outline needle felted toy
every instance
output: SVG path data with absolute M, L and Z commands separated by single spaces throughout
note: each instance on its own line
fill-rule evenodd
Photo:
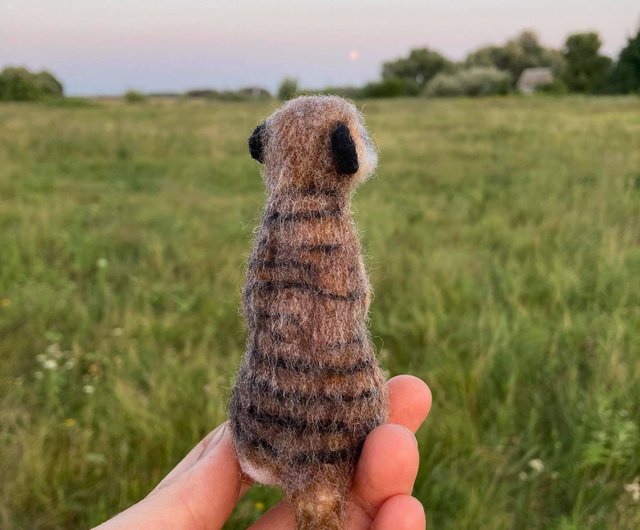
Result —
M 356 228 L 350 211 L 350 199 L 356 187 L 374 172 L 378 156 L 354 105 L 336 96 L 300 97 L 289 102 L 256 128 L 248 142 L 252 157 L 262 163 L 268 197 L 249 262 L 243 299 L 248 332 L 247 347 L 229 405 L 230 426 L 242 470 L 259 483 L 281 486 L 295 510 L 298 530 L 341 530 L 345 523 L 347 501 L 355 465 L 367 433 L 387 419 L 387 398 L 383 375 L 374 354 L 367 327 L 370 289 Z

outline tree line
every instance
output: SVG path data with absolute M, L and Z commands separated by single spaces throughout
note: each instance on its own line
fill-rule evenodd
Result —
M 575 33 L 568 36 L 562 49 L 543 47 L 534 31 L 525 31 L 501 45 L 486 46 L 472 52 L 461 62 L 452 61 L 437 51 L 427 48 L 412 49 L 407 56 L 383 63 L 380 79 L 360 87 L 328 87 L 321 92 L 337 93 L 351 97 L 448 96 L 464 95 L 475 96 L 510 93 L 513 89 L 525 68 L 546 67 L 553 72 L 553 81 L 542 86 L 539 90 L 556 93 L 610 94 L 640 94 L 640 28 L 636 35 L 630 38 L 615 61 L 601 53 L 601 40 L 596 32 Z M 293 78 L 284 79 L 277 94 L 282 100 L 301 92 Z
M 634 37 L 630 37 L 615 61 L 602 54 L 600 37 L 596 32 L 576 33 L 568 36 L 562 49 L 543 47 L 534 31 L 525 31 L 501 45 L 484 46 L 470 53 L 463 62 L 454 62 L 435 50 L 424 48 L 412 49 L 407 56 L 383 63 L 380 78 L 361 87 L 327 87 L 321 90 L 305 90 L 300 88 L 296 79 L 286 77 L 280 85 L 277 95 L 282 100 L 306 93 L 330 93 L 352 98 L 372 98 L 414 96 L 477 96 L 506 94 L 513 91 L 520 76 L 525 69 L 535 67 L 548 67 L 553 74 L 553 81 L 538 87 L 542 91 L 556 93 L 611 94 L 640 94 L 640 28 Z M 0 100 L 25 101 L 64 97 L 63 84 L 48 71 L 34 73 L 20 67 L 8 67 L 0 72 Z M 218 91 L 210 89 L 192 90 L 182 94 L 162 94 L 162 96 L 191 97 L 226 100 L 246 100 L 272 97 L 269 92 L 258 86 L 231 91 Z M 136 91 L 127 91 L 124 99 L 131 103 L 140 103 L 146 99 L 146 95 Z

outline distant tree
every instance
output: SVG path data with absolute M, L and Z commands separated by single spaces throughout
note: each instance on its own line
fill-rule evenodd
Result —
M 186 92 L 185 95 L 190 98 L 205 98 L 214 99 L 220 96 L 220 91 L 212 89 L 193 89 Z
M 563 79 L 570 91 L 585 93 L 594 93 L 602 91 L 610 73 L 612 62 L 611 58 L 599 54 L 601 42 L 597 33 L 593 32 L 572 34 L 568 37 L 565 44 L 564 53 L 566 64 Z
M 42 95 L 54 97 L 59 97 L 63 95 L 63 86 L 50 72 L 42 71 L 34 75 L 34 81 L 39 91 Z
M 129 90 L 124 93 L 124 98 L 127 103 L 132 103 L 132 104 L 145 102 L 147 98 L 146 95 L 141 92 L 134 90 Z
M 283 79 L 278 89 L 278 98 L 282 100 L 288 100 L 293 98 L 297 95 L 299 90 L 298 85 L 297 79 L 288 77 L 288 78 Z
M 628 39 L 627 45 L 621 52 L 611 74 L 609 85 L 609 89 L 616 93 L 628 94 L 631 93 L 640 93 L 640 28 L 635 37 Z
M 407 57 L 383 63 L 382 74 L 383 80 L 398 79 L 404 80 L 406 90 L 417 93 L 436 75 L 442 71 L 453 71 L 453 63 L 438 52 L 425 48 L 412 49 Z
M 22 67 L 6 67 L 0 74 L 0 100 L 17 101 L 32 101 L 49 97 L 61 97 L 63 94 L 63 88 L 61 83 L 51 74 L 45 71 L 38 73 L 33 73 Z
M 556 75 L 560 74 L 563 69 L 564 59 L 560 51 L 544 47 L 539 42 L 537 35 L 531 31 L 524 31 L 516 37 L 507 41 L 503 46 L 487 46 L 479 49 L 469 54 L 466 60 L 466 67 L 478 66 L 493 67 L 509 73 L 514 85 L 517 81 L 524 69 L 531 67 L 551 67 Z
M 0 99 L 10 101 L 31 101 L 35 100 L 39 97 L 37 88 L 30 73 L 25 68 L 7 67 L 0 73 L 2 92 Z

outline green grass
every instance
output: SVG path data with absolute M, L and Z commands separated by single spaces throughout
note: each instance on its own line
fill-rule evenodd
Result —
M 570 529 L 640 528 L 640 506 L 625 488 L 640 472 L 640 99 L 576 98 L 367 101 L 363 110 L 382 155 L 377 177 L 363 186 L 354 201 L 375 293 L 371 325 L 376 344 L 389 374 L 411 372 L 429 381 L 435 400 L 430 418 L 418 434 L 422 457 L 415 493 L 425 504 L 432 530 Z M 225 418 L 225 405 L 243 348 L 244 331 L 238 308 L 245 263 L 265 193 L 256 166 L 246 151 L 246 137 L 277 103 L 149 103 L 137 106 L 108 103 L 79 106 L 5 104 L 0 109 L 0 528 L 86 529 L 140 499 L 207 432 Z M 243 528 L 259 514 L 256 505 L 274 503 L 277 493 L 257 487 L 241 502 L 228 528 Z

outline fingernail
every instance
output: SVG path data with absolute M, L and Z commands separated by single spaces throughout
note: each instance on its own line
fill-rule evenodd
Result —
M 204 458 L 212 452 L 219 444 L 222 440 L 226 432 L 227 428 L 226 422 L 216 428 L 202 453 L 201 454 L 198 460 Z

